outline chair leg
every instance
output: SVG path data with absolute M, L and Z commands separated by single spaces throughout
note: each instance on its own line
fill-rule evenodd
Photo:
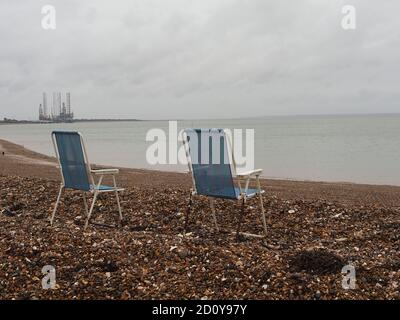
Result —
M 186 234 L 189 221 L 189 215 L 191 211 L 191 208 L 193 203 L 192 196 L 193 198 L 192 191 L 190 191 L 189 201 L 187 207 L 185 218 L 184 233 Z
M 262 194 L 260 192 L 259 195 L 261 211 L 261 215 L 263 226 L 265 237 L 267 237 L 267 226 L 266 221 L 265 212 L 263 204 Z
M 261 191 L 260 180 L 259 182 L 259 177 L 257 177 L 257 185 L 259 196 L 261 212 L 261 215 L 263 226 L 265 237 L 267 237 L 267 227 L 265 213 Z
M 120 203 L 119 194 L 118 196 L 118 191 L 115 191 L 115 193 L 117 201 L 119 213 L 120 222 L 121 222 L 123 218 L 122 215 L 122 211 Z M 117 188 L 115 176 L 113 176 L 114 189 L 115 188 Z
M 88 209 L 87 200 L 85 192 L 82 192 L 84 203 L 84 205 L 86 216 L 87 217 L 89 213 Z
M 244 217 L 245 211 L 245 198 L 242 199 L 241 213 L 239 217 L 238 226 L 236 234 L 236 240 L 240 240 L 239 239 L 240 232 Z
M 55 207 L 52 214 L 50 221 L 50 224 L 52 227 L 53 223 L 57 209 L 58 209 L 59 203 L 61 199 L 62 193 L 64 189 L 64 186 L 61 186 L 59 192 Z
M 91 206 L 90 210 L 87 217 L 84 228 L 85 231 L 87 227 L 92 213 L 94 208 L 95 203 L 97 199 L 97 197 L 99 193 L 96 191 L 95 191 L 93 200 Z
M 215 200 L 216 199 L 210 198 L 210 204 L 212 212 L 213 220 L 216 231 L 219 232 L 219 227 L 217 221 L 215 207 Z

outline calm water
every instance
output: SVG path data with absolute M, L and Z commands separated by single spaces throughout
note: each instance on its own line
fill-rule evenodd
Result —
M 342 181 L 364 183 L 400 185 L 400 115 L 381 115 L 375 116 L 278 117 L 247 120 L 210 120 L 182 121 L 178 122 L 179 128 L 190 127 L 211 127 L 255 129 L 255 168 L 264 168 L 264 175 L 273 178 L 283 178 L 301 180 L 328 181 Z M 178 171 L 187 169 L 182 165 L 164 165 L 152 166 L 147 163 L 145 153 L 151 143 L 145 140 L 148 129 L 159 128 L 168 131 L 168 121 L 145 121 L 141 122 L 122 122 L 28 125 L 0 125 L 0 138 L 14 142 L 36 151 L 50 155 L 54 154 L 49 132 L 56 129 L 78 130 L 84 135 L 91 162 L 126 167 L 145 168 Z

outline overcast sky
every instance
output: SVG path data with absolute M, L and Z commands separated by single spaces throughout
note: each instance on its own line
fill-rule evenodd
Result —
M 89 0 L 38 1 L 34 0 L 0 0 L 0 118 L 36 119 L 44 90 L 51 96 L 53 91 L 71 91 L 72 108 L 78 118 L 138 118 L 151 119 L 220 118 L 299 114 L 370 113 L 400 112 L 400 2 L 396 0 L 347 0 L 127 0 L 123 1 Z M 357 10 L 357 30 L 345 30 L 341 27 L 342 5 L 354 5 Z M 56 7 L 57 30 L 43 30 L 41 9 L 46 3 Z

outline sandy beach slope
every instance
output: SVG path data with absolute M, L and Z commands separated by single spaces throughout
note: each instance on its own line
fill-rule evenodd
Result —
M 305 181 L 275 180 L 268 180 L 264 179 L 262 184 L 263 188 L 270 194 L 285 199 L 300 199 L 317 200 L 322 198 L 328 201 L 338 201 L 349 204 L 373 204 L 381 206 L 400 206 L 400 187 L 394 186 L 383 186 L 346 183 L 311 182 Z M 46 156 L 32 151 L 20 146 L 4 140 L 0 140 L 0 174 L 5 175 L 17 175 L 23 177 L 41 178 L 60 181 L 60 176 L 59 171 L 56 167 L 56 162 L 55 158 Z M 188 174 L 150 170 L 134 169 L 130 169 L 122 168 L 118 180 L 123 187 L 131 187 L 148 186 L 155 187 L 162 186 L 190 188 L 192 182 Z M 1 156 L 1 149 L 7 150 L 5 157 Z M 268 167 L 263 169 L 268 172 Z

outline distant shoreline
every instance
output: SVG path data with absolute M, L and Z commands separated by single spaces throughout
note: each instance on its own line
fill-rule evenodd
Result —
M 147 120 L 133 119 L 76 119 L 72 121 L 68 122 L 56 121 L 40 121 L 20 120 L 15 120 L 9 119 L 4 121 L 4 120 L 0 121 L 0 125 L 22 124 L 45 124 L 66 123 L 75 123 L 80 122 L 78 123 L 87 122 L 132 122 L 145 121 Z
M 282 118 L 330 118 L 335 117 L 339 118 L 346 117 L 385 117 L 389 116 L 400 117 L 400 113 L 342 113 L 338 114 L 305 114 L 281 115 L 277 114 L 265 116 L 242 117 L 238 118 L 235 117 L 231 118 L 199 118 L 195 121 L 220 120 L 253 120 L 257 119 L 260 120 Z M 120 119 L 75 119 L 71 122 L 53 121 L 25 120 L 20 120 L 3 118 L 7 121 L 0 120 L 0 125 L 5 124 L 45 124 L 64 123 L 87 122 L 136 122 L 143 121 L 141 122 L 152 121 L 193 121 L 194 119 L 175 118 L 169 119 L 128 119 L 124 118 Z

